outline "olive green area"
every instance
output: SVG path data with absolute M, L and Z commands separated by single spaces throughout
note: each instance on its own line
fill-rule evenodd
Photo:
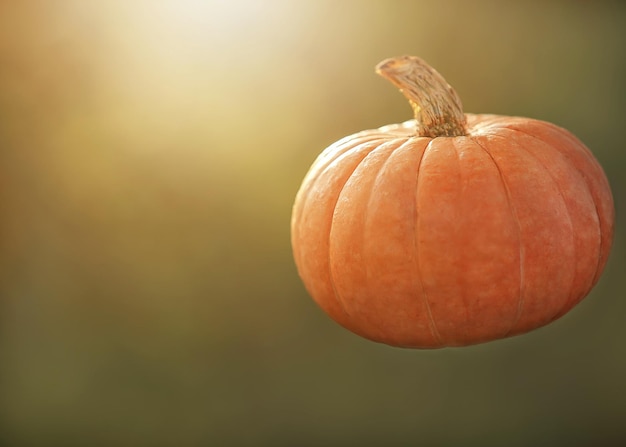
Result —
M 289 0 L 29 1 L 0 2 L 0 444 L 13 447 L 99 446 L 131 447 L 202 446 L 626 446 L 626 148 L 623 134 L 626 112 L 626 9 L 621 2 L 583 1 L 557 2 Z M 456 89 L 467 112 L 519 115 L 547 120 L 569 129 L 587 144 L 605 169 L 614 192 L 617 215 L 616 238 L 606 272 L 588 298 L 562 319 L 530 334 L 468 348 L 419 351 L 396 349 L 363 340 L 336 325 L 311 301 L 297 275 L 291 253 L 289 228 L 292 200 L 311 162 L 328 144 L 357 131 L 410 119 L 413 113 L 401 94 L 373 72 L 379 60 L 410 53 L 428 60 Z

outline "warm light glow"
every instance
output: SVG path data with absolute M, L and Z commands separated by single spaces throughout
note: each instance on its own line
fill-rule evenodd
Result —
M 133 129 L 133 134 L 141 135 L 142 141 L 154 138 L 155 144 L 136 145 L 136 150 L 156 150 L 157 144 L 173 134 L 181 134 L 188 138 L 196 131 L 199 140 L 221 140 L 231 133 L 230 128 L 236 124 L 244 100 L 241 85 L 253 83 L 266 83 L 262 77 L 269 74 L 269 60 L 280 56 L 287 46 L 281 32 L 289 31 L 293 35 L 297 35 L 297 20 L 285 20 L 290 10 L 280 2 L 264 2 L 260 0 L 166 0 L 111 3 L 104 12 L 100 10 L 94 27 L 83 27 L 84 40 L 93 34 L 102 36 L 103 43 L 100 48 L 94 48 L 93 60 L 96 67 L 97 91 L 100 103 L 98 112 L 107 114 L 105 121 L 115 131 Z M 223 145 L 212 145 L 211 150 L 219 152 Z M 96 12 L 84 6 L 83 15 Z
M 267 19 L 265 12 L 272 8 L 272 2 L 264 2 L 260 0 L 237 0 L 233 1 L 223 0 L 187 0 L 179 1 L 169 0 L 164 2 L 154 3 L 154 7 L 159 10 L 163 21 L 180 27 L 190 28 L 194 31 L 203 31 L 211 33 L 217 31 L 228 31 L 236 33 L 241 26 L 249 25 L 250 21 Z

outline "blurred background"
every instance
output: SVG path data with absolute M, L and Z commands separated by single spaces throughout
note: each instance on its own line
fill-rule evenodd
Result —
M 621 2 L 358 1 L 216 0 L 38 1 L 0 2 L 0 444 L 10 446 L 471 446 L 559 446 L 626 445 L 626 260 L 624 212 L 626 208 L 626 152 L 621 134 L 626 114 L 626 9 Z M 572 131 L 587 144 L 604 167 L 613 188 L 618 218 L 616 239 L 606 272 L 590 297 L 562 319 L 531 334 L 469 348 L 420 351 L 397 349 L 363 340 L 336 325 L 319 310 L 302 287 L 293 263 L 289 238 L 290 209 L 301 181 L 319 151 L 346 134 L 411 118 L 411 108 L 393 86 L 374 74 L 373 68 L 381 59 L 402 54 L 420 55 L 440 71 L 462 96 L 466 111 L 528 116 L 551 121 Z

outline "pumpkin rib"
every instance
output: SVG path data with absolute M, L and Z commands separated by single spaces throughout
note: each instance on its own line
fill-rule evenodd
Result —
M 418 207 L 419 200 L 419 178 L 420 170 L 422 166 L 422 162 L 427 152 L 431 147 L 434 139 L 431 139 L 425 148 L 419 161 L 416 175 L 417 177 L 415 199 L 415 222 L 414 227 L 416 231 L 414 231 L 414 248 L 416 263 L 416 275 L 422 291 L 422 295 L 429 320 L 432 334 L 439 343 L 439 346 L 444 346 L 445 344 L 433 317 L 431 307 L 428 299 L 428 295 L 424 286 L 423 279 L 420 268 L 419 252 L 420 254 L 417 230 L 419 227 L 419 217 L 420 215 Z
M 370 205 L 372 201 L 374 191 L 380 180 L 381 175 L 387 163 L 394 153 L 395 152 L 411 142 L 411 138 L 395 138 L 388 143 L 397 142 L 397 140 L 405 140 L 400 142 L 397 146 L 392 148 L 389 153 L 386 160 L 382 163 L 377 173 L 376 173 L 374 181 L 372 182 L 372 186 L 367 202 L 366 209 L 366 213 L 364 216 L 364 221 L 367 221 L 368 215 L 370 211 Z M 383 144 L 376 149 L 380 149 L 384 144 Z
M 313 186 L 328 167 L 341 156 L 362 144 L 365 144 L 375 139 L 373 138 L 362 142 L 358 140 L 354 141 L 347 137 L 330 146 L 317 157 L 312 166 L 312 170 L 307 173 L 304 179 L 301 187 L 297 194 L 292 217 L 292 222 L 298 222 L 294 229 L 297 234 L 301 233 L 299 227 L 302 223 L 300 219 L 301 210 L 305 209 Z M 325 156 L 329 159 L 324 160 Z M 335 151 L 331 156 L 333 150 Z
M 460 290 L 469 311 L 468 323 L 460 326 L 477 340 L 490 336 L 502 337 L 510 328 L 510 324 L 515 318 L 518 306 L 519 294 L 519 280 L 516 276 L 520 270 L 519 247 L 517 222 L 511 212 L 506 194 L 499 171 L 487 153 L 471 138 L 459 138 L 451 142 L 458 153 L 460 160 L 460 175 L 458 183 L 464 187 L 459 192 L 460 201 L 456 205 L 459 213 L 460 231 L 461 238 L 458 253 L 452 261 L 450 274 L 463 284 Z M 485 323 L 489 323 L 489 330 L 485 329 Z M 454 232 L 449 236 L 456 237 Z
M 588 184 L 580 171 L 570 163 L 569 159 L 564 153 L 542 138 L 525 131 L 515 128 L 506 127 L 506 129 L 523 134 L 542 143 L 547 147 L 555 151 L 563 159 L 565 164 L 579 176 L 582 180 L 594 206 L 596 214 L 598 226 L 599 243 L 598 250 L 598 258 L 593 276 L 590 278 L 590 282 L 585 291 L 590 290 L 593 285 L 593 280 L 600 265 L 602 253 L 601 247 L 602 245 L 602 232 L 600 226 L 600 217 L 598 209 Z M 563 202 L 564 206 L 567 211 L 569 220 L 572 227 L 572 245 L 575 257 L 577 255 L 576 250 L 576 239 L 574 231 L 574 224 L 568 202 L 558 182 L 552 174 L 549 168 L 535 155 L 526 149 L 526 152 L 538 161 L 541 166 L 543 166 L 548 175 L 555 184 Z M 549 321 L 553 321 L 561 316 L 576 303 L 571 302 L 578 297 L 572 296 L 576 278 L 576 265 L 573 263 L 574 273 L 567 299 L 561 308 L 551 317 Z
M 332 248 L 333 229 L 336 222 L 334 217 L 342 197 L 346 194 L 350 195 L 350 188 L 352 184 L 358 184 L 361 182 L 352 181 L 353 177 L 363 163 L 374 154 L 383 151 L 389 151 L 379 168 L 381 170 L 394 152 L 405 143 L 406 138 L 392 138 L 382 142 L 365 156 L 358 164 L 352 172 L 347 178 L 339 193 L 335 204 L 333 208 L 333 215 L 328 235 L 329 259 L 330 278 L 338 301 L 343 303 L 345 311 L 351 318 L 353 323 L 358 327 L 362 327 L 364 322 L 352 313 L 345 304 L 345 300 L 340 291 L 340 287 L 337 286 L 333 265 L 333 258 L 334 256 Z M 374 191 L 375 185 L 375 179 L 370 189 L 366 194 L 368 200 L 363 203 L 367 203 Z M 365 207 L 365 213 L 361 220 L 365 222 L 369 211 L 369 207 Z M 371 169 L 364 169 L 368 175 L 371 175 Z M 363 252 L 364 243 L 360 242 L 361 252 Z
M 509 209 L 513 220 L 517 229 L 517 234 L 519 249 L 519 291 L 518 308 L 514 319 L 509 330 L 504 335 L 505 338 L 510 335 L 521 319 L 522 312 L 525 299 L 524 274 L 524 264 L 525 256 L 523 247 L 521 226 L 518 215 L 512 200 L 509 188 L 502 172 L 495 159 L 483 144 L 474 136 L 470 136 L 471 140 L 486 153 L 493 163 L 497 170 L 505 192 Z
M 389 152 L 386 157 L 386 158 L 380 165 L 376 173 L 370 189 L 367 195 L 367 200 L 365 200 L 365 212 L 362 217 L 363 225 L 363 230 L 361 233 L 361 239 L 359 244 L 361 248 L 360 251 L 364 259 L 366 256 L 365 243 L 367 223 L 369 222 L 373 208 L 372 203 L 379 189 L 378 187 L 382 178 L 382 174 L 384 173 L 389 162 L 397 151 L 412 143 L 412 138 L 405 138 L 395 138 L 389 141 L 390 145 L 392 141 L 398 143 L 395 147 L 386 148 Z M 364 273 L 366 286 L 370 284 L 370 276 L 367 267 L 369 264 L 365 263 Z
M 468 178 L 464 171 L 464 168 L 459 151 L 459 149 L 455 143 L 454 145 L 454 140 L 452 140 L 451 149 L 448 150 L 453 153 L 456 161 L 455 166 L 458 173 L 459 178 L 461 179 L 460 183 L 462 184 L 461 191 L 462 195 L 465 191 L 468 184 Z M 463 307 L 465 311 L 465 315 L 464 316 L 466 321 L 469 321 L 470 317 L 470 313 L 468 300 L 466 294 L 461 294 L 460 300 L 463 304 L 462 308 Z M 467 327 L 463 327 L 463 338 L 467 337 Z
M 347 157 L 354 156 L 354 160 L 350 161 L 355 165 L 350 169 L 355 170 L 361 162 L 371 151 L 375 149 L 376 145 L 371 144 L 371 139 L 365 142 L 359 141 L 354 145 L 345 150 L 320 170 L 313 181 L 307 185 L 306 196 L 301 198 L 303 214 L 297 216 L 298 225 L 296 225 L 293 238 L 299 240 L 302 228 L 307 220 L 307 215 L 319 220 L 321 210 L 312 207 L 310 203 L 311 191 L 316 190 L 315 186 L 320 180 L 324 179 L 327 172 L 344 163 Z M 345 325 L 349 325 L 347 320 L 348 315 L 342 305 L 338 300 L 333 289 L 334 285 L 331 283 L 330 278 L 324 278 L 332 288 L 328 292 L 320 295 L 314 295 L 316 300 L 325 311 L 329 312 L 334 308 L 342 314 L 331 312 L 339 323 Z M 331 212 L 335 209 L 338 196 L 335 196 L 335 190 L 330 190 L 326 187 L 324 194 L 329 198 L 322 198 L 327 204 L 328 211 Z M 305 266 L 304 258 L 311 254 L 300 250 L 295 250 L 295 258 L 298 266 Z M 299 272 L 305 281 L 305 286 L 309 284 L 308 278 L 310 278 L 312 273 L 309 269 Z M 328 238 L 328 235 L 319 234 L 319 242 L 321 246 L 323 238 Z M 346 173 L 346 180 L 351 175 Z M 328 271 L 329 265 L 326 269 L 319 271 Z M 332 221 L 329 221 L 329 231 Z M 330 247 L 326 247 L 327 252 Z M 304 210 L 308 210 L 305 214 Z
M 550 170 L 537 156 L 526 149 L 526 152 L 538 162 L 542 166 L 549 177 L 555 185 L 567 213 L 568 219 L 571 229 L 571 239 L 573 254 L 575 258 L 577 254 L 576 247 L 576 240 L 574 232 L 574 225 L 571 212 L 562 189 Z M 572 279 L 565 301 L 559 310 L 555 314 L 550 317 L 548 321 L 553 321 L 563 310 L 569 306 L 575 283 L 576 277 L 576 264 L 572 263 L 573 272 Z M 551 148 L 548 144 L 547 146 Z
M 610 186 L 602 168 L 589 148 L 584 145 L 578 138 L 564 129 L 550 123 L 543 123 L 545 126 L 553 129 L 561 135 L 566 138 L 582 151 L 591 167 L 596 171 L 596 179 L 603 183 L 599 188 L 603 188 L 607 192 L 610 199 L 611 206 L 607 209 L 608 215 L 605 215 L 599 204 L 603 201 L 603 195 L 601 189 L 591 188 L 591 183 L 588 182 L 589 175 L 577 169 L 587 185 L 592 197 L 598 219 L 598 226 L 600 238 L 600 243 L 599 258 L 593 280 L 589 287 L 585 292 L 585 295 L 590 292 L 593 287 L 597 282 L 607 262 L 614 231 L 613 224 L 615 217 Z M 606 233 L 603 228 L 604 224 L 607 224 Z M 593 194 L 597 193 L 597 197 Z
M 337 142 L 330 146 L 318 156 L 312 165 L 315 169 L 307 173 L 301 189 L 307 193 L 312 189 L 308 186 L 312 186 L 316 182 L 319 177 L 329 166 L 343 155 L 352 150 L 357 148 L 363 144 L 378 140 L 382 137 L 378 135 L 362 136 L 364 137 L 354 138 L 346 137 L 346 138 Z M 304 202 L 306 197 L 300 200 Z M 301 207 L 305 208 L 305 202 Z
M 377 150 L 380 146 L 379 144 L 366 154 L 365 154 L 361 160 L 357 162 L 351 172 L 346 178 L 338 192 L 334 201 L 334 203 L 331 207 L 332 213 L 330 220 L 330 224 L 327 237 L 328 241 L 327 243 L 328 251 L 328 263 L 330 284 L 334 293 L 335 300 L 339 303 L 346 315 L 351 316 L 350 311 L 349 313 L 344 301 L 339 293 L 335 282 L 331 261 L 332 254 L 330 242 L 334 221 L 333 216 L 338 202 L 345 187 L 354 173 L 367 157 L 373 152 Z M 358 144 L 351 149 L 358 147 Z
M 296 202 L 297 207 L 294 205 L 292 220 L 293 233 L 292 238 L 297 239 L 301 233 L 301 227 L 305 221 L 301 218 L 303 210 L 307 209 L 311 191 L 316 183 L 329 167 L 341 157 L 353 150 L 362 149 L 361 146 L 372 142 L 380 138 L 373 137 L 362 142 L 360 139 L 351 140 L 348 137 L 330 146 L 317 159 L 313 164 L 315 171 L 307 173 L 302 186 L 296 197 Z M 324 160 L 326 151 L 331 152 L 331 147 L 336 151 L 332 156 L 328 154 L 329 158 Z M 296 252 L 296 258 L 300 259 L 299 254 Z M 317 166 L 319 162 L 321 166 Z
M 572 168 L 578 173 L 591 197 L 597 217 L 599 240 L 598 259 L 596 265 L 595 271 L 590 284 L 583 295 L 584 296 L 590 291 L 597 280 L 601 269 L 603 254 L 602 248 L 605 242 L 604 239 L 607 237 L 603 234 L 602 227 L 602 216 L 597 203 L 596 198 L 584 172 L 583 172 L 571 162 L 571 158 L 565 153 L 559 149 L 555 148 L 563 157 L 567 159 Z M 547 145 L 554 148 L 550 143 L 543 139 L 526 131 L 516 127 L 511 127 L 507 126 L 506 128 L 529 136 L 543 142 Z M 587 150 L 582 151 L 589 162 L 594 162 L 590 157 L 588 150 L 584 145 L 577 145 Z M 569 137 L 557 126 L 551 126 L 552 129 L 559 131 L 561 135 Z M 567 138 L 571 141 L 575 141 L 572 138 Z
M 598 225 L 600 237 L 600 254 L 593 281 L 585 295 L 591 290 L 598 280 L 608 258 L 609 250 L 612 243 L 614 229 L 609 223 L 607 228 L 608 234 L 603 230 L 603 223 L 614 222 L 614 208 L 608 209 L 609 215 L 605 216 L 601 210 L 599 204 L 602 200 L 602 195 L 599 190 L 595 191 L 598 195 L 598 200 L 593 196 L 594 189 L 590 191 L 592 196 L 598 220 Z M 602 185 L 610 195 L 610 186 L 600 165 L 589 148 L 584 145 L 578 138 L 564 129 L 550 123 L 545 123 L 545 125 L 553 128 L 560 134 L 574 144 L 582 151 L 591 167 L 596 171 L 597 179 L 606 181 Z M 588 179 L 588 175 L 583 172 L 580 172 L 587 185 L 589 185 Z

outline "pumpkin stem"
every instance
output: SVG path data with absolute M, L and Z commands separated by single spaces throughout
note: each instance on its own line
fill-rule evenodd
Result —
M 416 122 L 417 135 L 434 138 L 444 136 L 450 137 L 466 135 L 466 119 L 459 96 L 438 72 L 420 58 L 413 56 L 400 56 L 382 61 L 376 67 L 376 73 L 393 83 L 409 101 L 413 109 Z

